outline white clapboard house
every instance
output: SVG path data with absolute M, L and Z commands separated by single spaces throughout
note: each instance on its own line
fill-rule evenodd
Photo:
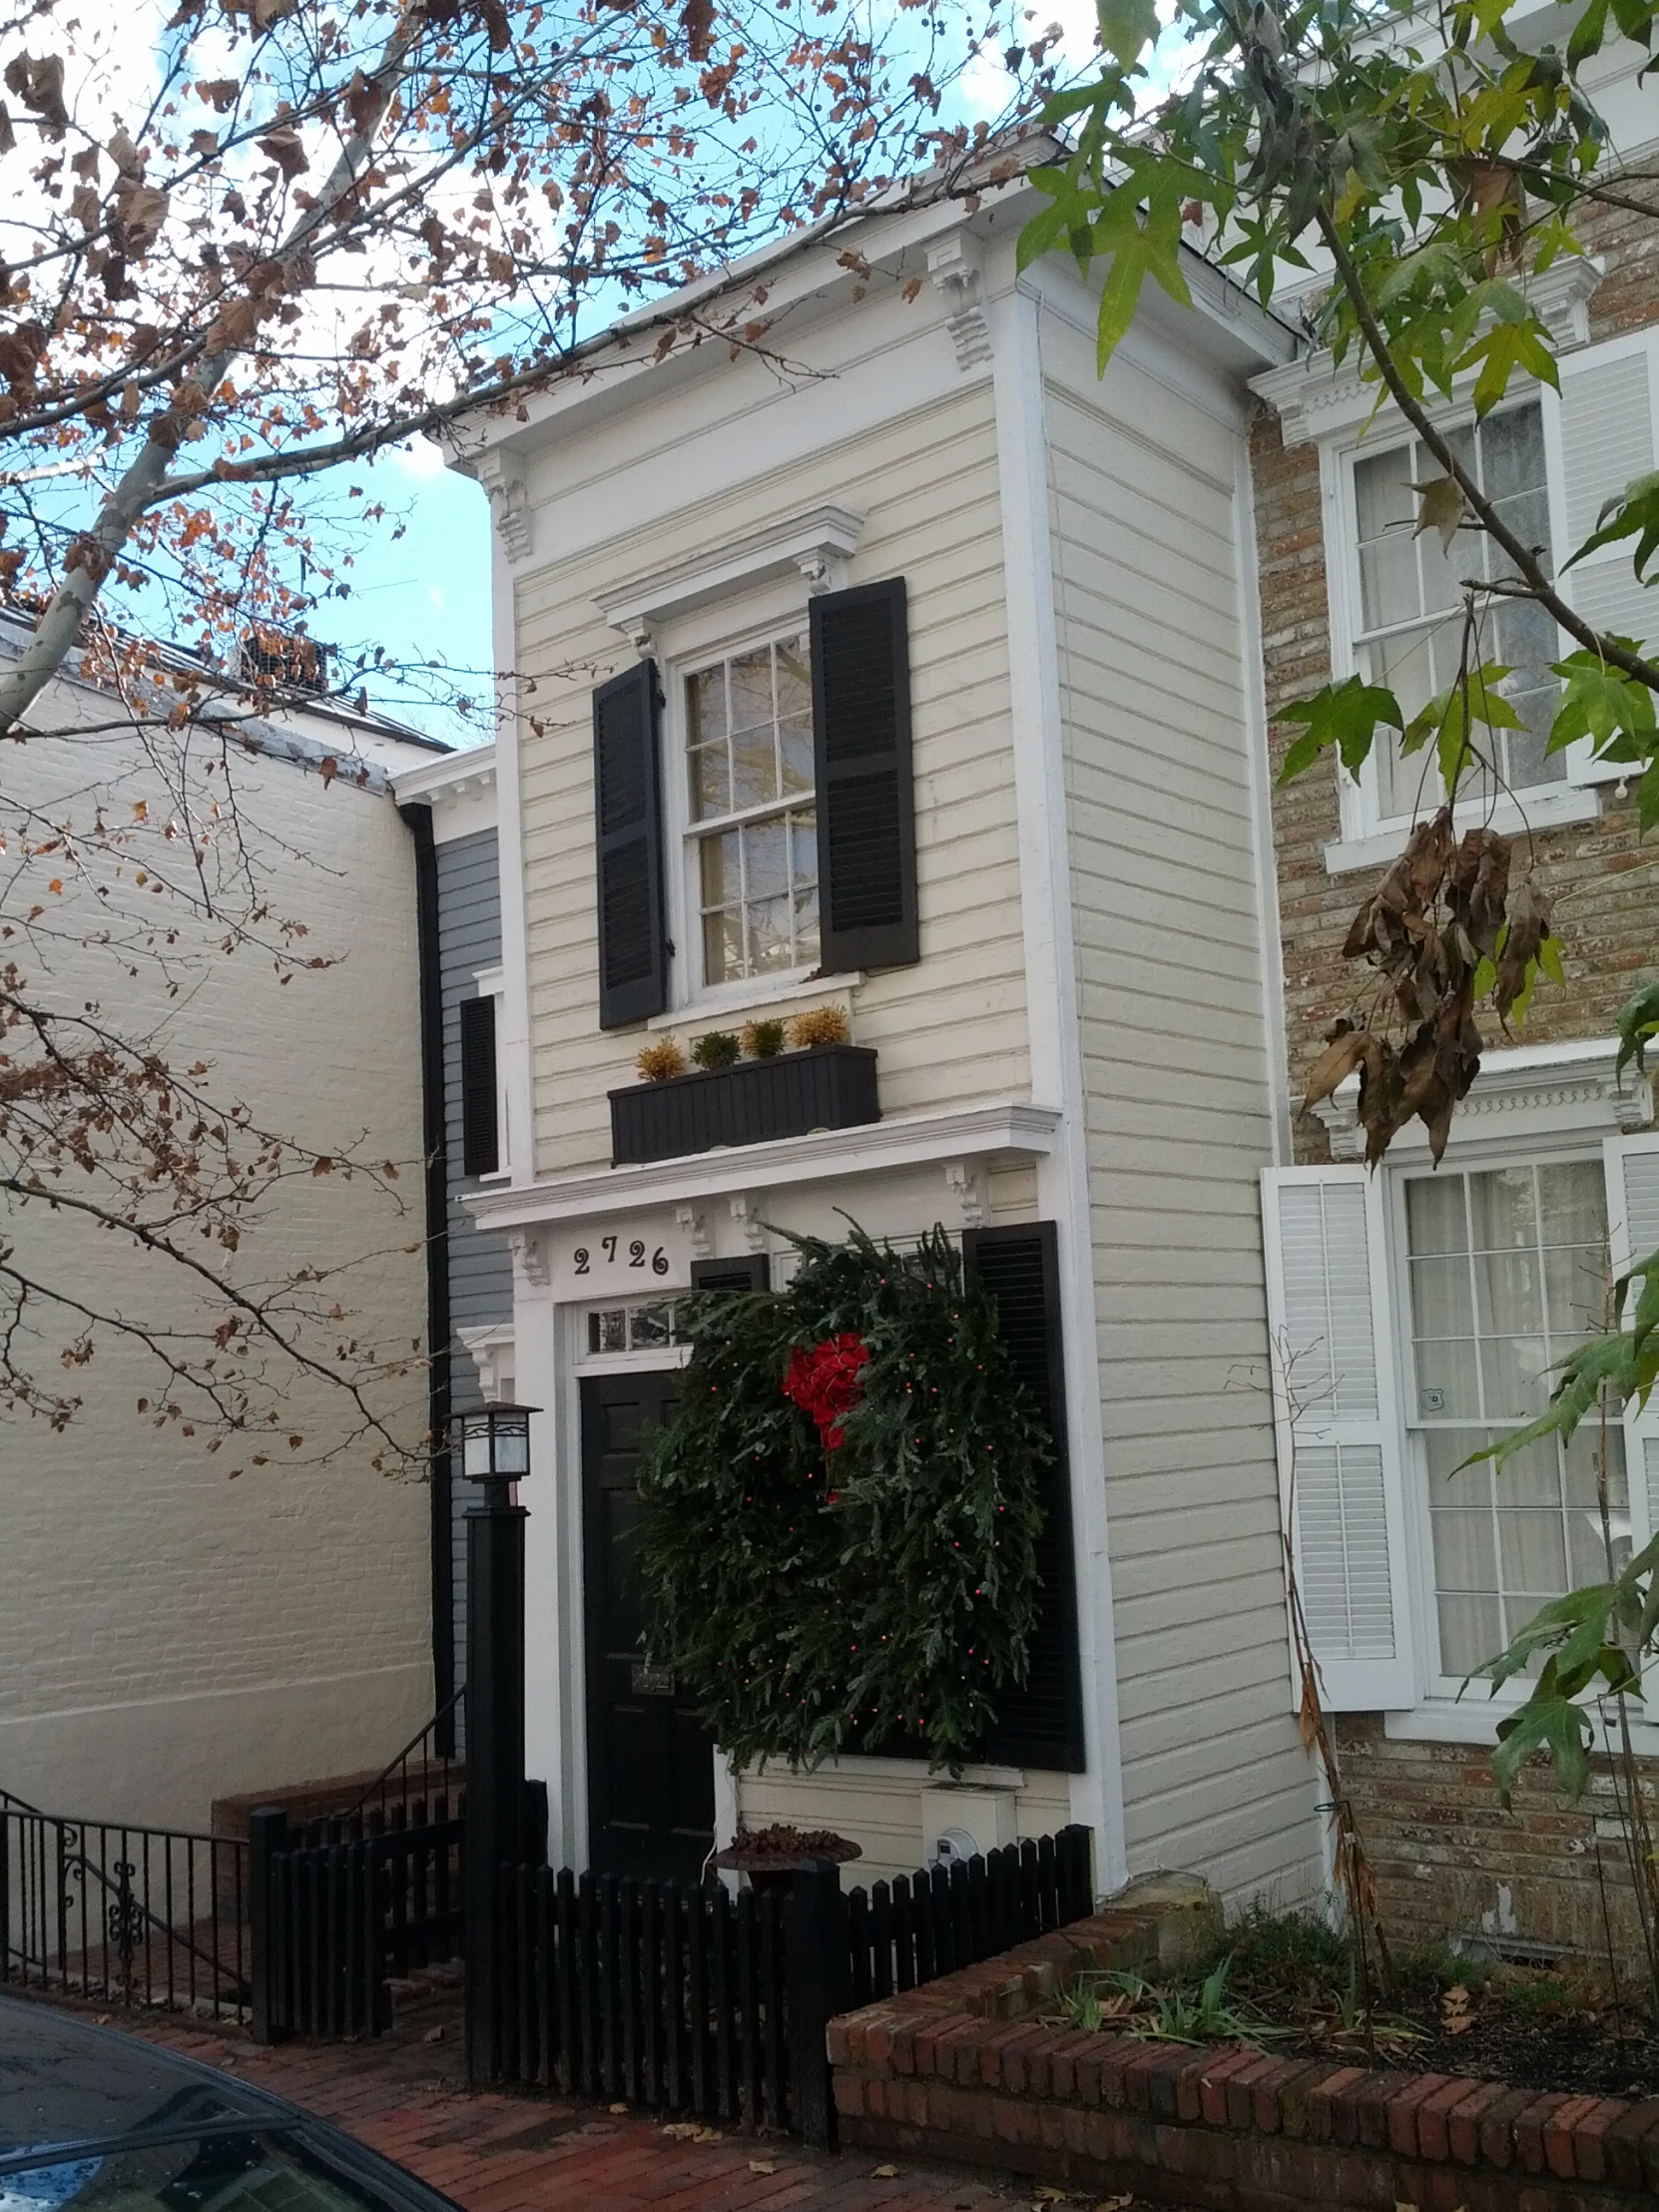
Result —
M 1193 255 L 1194 313 L 1150 292 L 1103 381 L 1095 373 L 1094 292 L 1061 256 L 1016 275 L 1015 240 L 1040 200 L 1017 183 L 970 198 L 925 195 L 795 240 L 680 302 L 687 321 L 763 322 L 761 341 L 658 344 L 658 324 L 621 324 L 553 391 L 470 426 L 462 459 L 493 499 L 496 660 L 513 691 L 496 754 L 502 889 L 497 1044 L 505 1139 L 496 1175 L 467 1201 L 514 1252 L 510 1373 L 535 1417 L 529 1505 L 529 1761 L 550 1787 L 554 1863 L 659 1871 L 695 1865 L 732 1826 L 788 1817 L 856 1839 L 865 1876 L 909 1869 L 946 1827 L 984 1846 L 1080 1821 L 1093 1827 L 1100 1887 L 1157 1865 L 1198 1869 L 1232 1894 L 1318 1885 L 1320 1796 L 1291 1714 L 1258 1179 L 1288 1144 L 1248 453 L 1249 377 L 1292 357 L 1293 335 Z M 789 1258 L 783 1229 L 835 1233 L 840 1214 L 895 1238 L 944 1222 L 989 1281 L 1064 1448 L 1049 1504 L 1043 1627 L 1029 1684 L 956 1786 L 901 1758 L 846 1757 L 812 1774 L 731 1774 L 663 1671 L 642 1665 L 627 1566 L 639 1429 L 674 1402 L 673 1296 L 707 1281 L 764 1281 Z M 640 1084 L 640 1048 L 833 1003 L 846 1013 L 849 1047 L 773 1063 L 783 1074 Z

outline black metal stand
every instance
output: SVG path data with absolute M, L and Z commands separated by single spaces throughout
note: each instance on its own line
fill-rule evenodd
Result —
M 510 1482 L 489 1476 L 483 1480 L 484 1503 L 466 1511 L 467 1552 L 465 2049 L 469 2086 L 485 2086 L 501 2076 L 501 1991 L 505 1966 L 502 1868 L 522 1862 L 525 1838 L 525 1508 L 509 1501 Z

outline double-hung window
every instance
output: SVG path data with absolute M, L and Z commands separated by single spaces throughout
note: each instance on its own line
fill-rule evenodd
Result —
M 1552 754 L 1545 750 L 1561 692 L 1552 668 L 1575 644 L 1535 604 L 1503 594 L 1512 566 L 1483 530 L 1467 523 L 1445 547 L 1436 528 L 1423 528 L 1419 488 L 1443 475 L 1440 466 L 1390 409 L 1374 421 L 1375 392 L 1357 378 L 1324 439 L 1323 471 L 1334 676 L 1356 674 L 1394 691 L 1407 719 L 1452 682 L 1459 664 L 1466 587 L 1475 586 L 1479 660 L 1509 668 L 1503 687 L 1520 727 L 1473 734 L 1490 767 L 1473 766 L 1458 783 L 1464 822 L 1489 819 L 1506 831 L 1590 820 L 1599 811 L 1589 785 L 1624 782 L 1626 765 L 1596 757 L 1587 738 Z M 1569 567 L 1567 558 L 1592 532 L 1605 502 L 1659 464 L 1659 331 L 1657 327 L 1562 350 L 1558 391 L 1516 382 L 1506 402 L 1478 423 L 1467 407 L 1448 413 L 1440 429 L 1459 460 L 1523 543 L 1536 549 L 1564 599 L 1599 628 L 1652 640 L 1659 631 L 1656 597 L 1633 574 L 1630 541 L 1617 541 Z M 1342 779 L 1343 832 L 1326 854 L 1332 870 L 1375 865 L 1408 821 L 1433 813 L 1444 797 L 1433 745 L 1405 757 L 1385 729 L 1357 780 Z M 1331 371 L 1328 363 L 1305 372 L 1326 413 Z
M 711 988 L 815 965 L 819 958 L 819 877 L 811 668 L 807 636 L 795 633 L 696 670 L 684 682 L 684 726 L 688 804 L 688 885 L 697 905 L 702 984 Z
M 1545 1411 L 1568 1355 L 1607 1324 L 1612 1283 L 1659 1246 L 1659 1134 L 1612 1134 L 1589 1112 L 1581 1140 L 1559 1130 L 1535 1148 L 1502 1149 L 1453 1134 L 1458 1153 L 1434 1171 L 1423 1154 L 1373 1172 L 1360 1164 L 1268 1170 L 1263 1180 L 1278 1439 L 1302 1608 L 1330 1710 L 1401 1712 L 1431 1705 L 1474 1733 L 1491 1723 L 1485 1697 L 1458 1697 L 1466 1676 L 1505 1649 L 1543 1606 L 1572 1588 L 1605 1580 L 1659 1529 L 1659 1403 L 1592 1405 L 1567 1444 L 1545 1434 L 1495 1467 L 1469 1458 Z
M 663 671 L 653 658 L 623 669 L 593 692 L 596 912 L 600 1027 L 617 1030 L 708 998 L 729 1009 L 786 995 L 814 969 L 841 974 L 913 964 L 921 957 L 911 751 L 907 589 L 901 577 L 812 595 L 804 620 L 779 607 L 772 635 L 753 629 L 747 641 L 715 644 L 706 611 Z
M 1358 618 L 1354 644 L 1361 672 L 1395 693 L 1406 720 L 1454 681 L 1462 650 L 1465 586 L 1501 582 L 1515 572 L 1484 530 L 1461 528 L 1446 547 L 1435 529 L 1417 530 L 1421 504 L 1415 489 L 1443 473 L 1419 440 L 1358 454 L 1352 477 Z M 1533 602 L 1492 596 L 1475 599 L 1479 636 L 1471 659 L 1511 669 L 1502 687 L 1522 727 L 1499 731 L 1475 730 L 1475 742 L 1491 765 L 1474 767 L 1459 788 L 1459 799 L 1487 802 L 1500 790 L 1515 795 L 1565 781 L 1565 756 L 1545 752 L 1560 686 L 1549 665 L 1561 657 L 1556 623 Z M 1541 407 L 1535 400 L 1444 433 L 1456 457 L 1518 539 L 1552 559 L 1546 455 Z M 1385 731 L 1376 750 L 1376 811 L 1384 821 L 1432 812 L 1445 798 L 1432 744 L 1407 757 Z
M 1610 1277 L 1605 1179 L 1600 1159 L 1405 1176 L 1402 1219 L 1411 1375 L 1404 1394 L 1406 1425 L 1431 1540 L 1433 1607 L 1440 1675 L 1458 1679 L 1503 1648 L 1542 1605 L 1580 1582 L 1604 1578 L 1608 1568 L 1597 1486 L 1603 1454 L 1615 1565 L 1628 1553 L 1630 1527 L 1619 1409 L 1583 1421 L 1568 1444 L 1542 1437 L 1495 1472 L 1489 1462 L 1462 1468 L 1469 1455 L 1544 1410 L 1564 1357 L 1602 1325 Z

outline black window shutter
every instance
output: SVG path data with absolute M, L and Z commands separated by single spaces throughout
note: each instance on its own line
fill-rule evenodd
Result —
M 462 1120 L 462 1173 L 470 1176 L 496 1173 L 500 1166 L 494 996 L 482 996 L 460 1001 L 460 1081 Z
M 1046 1518 L 1036 1551 L 1043 1592 L 1026 1685 L 1001 1697 L 999 1720 L 981 1756 L 1000 1763 L 1077 1772 L 1084 1768 L 1076 1583 L 1072 1535 L 1056 1229 L 1053 1222 L 971 1229 L 963 1232 L 963 1262 L 997 1298 L 1002 1336 L 1017 1372 L 1053 1441 L 1053 1458 L 1043 1474 L 1041 1493 Z
M 820 887 L 822 967 L 830 972 L 910 964 L 919 960 L 905 583 L 900 578 L 816 597 L 810 603 Z
M 600 1027 L 609 1029 L 637 1022 L 662 1011 L 667 1003 L 667 950 L 664 917 L 659 739 L 659 699 L 656 664 L 645 660 L 595 690 L 593 698 Z
M 770 1290 L 770 1256 L 763 1253 L 734 1259 L 693 1261 L 691 1271 L 692 1291 L 721 1293 L 763 1291 Z

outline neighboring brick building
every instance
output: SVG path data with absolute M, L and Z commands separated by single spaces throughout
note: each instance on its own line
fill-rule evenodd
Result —
M 433 1711 L 427 1488 L 374 1470 L 372 1442 L 352 1439 L 342 1393 L 295 1371 L 277 1375 L 296 1448 L 212 1456 L 190 1427 L 143 1416 L 159 1371 L 132 1336 L 109 1331 L 75 1381 L 82 1410 L 62 1433 L 16 1409 L 0 1420 L 0 1790 L 72 1815 L 203 1828 L 213 1800 L 377 1766 Z M 427 1380 L 419 1361 L 426 1323 L 415 842 L 395 811 L 387 776 L 443 750 L 334 699 L 281 695 L 262 717 L 229 685 L 203 706 L 198 747 L 185 790 L 204 820 L 234 774 L 239 834 L 279 915 L 303 923 L 316 966 L 291 980 L 251 943 L 224 954 L 224 921 L 179 899 L 167 907 L 171 968 L 125 949 L 155 927 L 144 874 L 89 837 L 78 870 L 65 869 L 56 935 L 24 956 L 33 990 L 117 1008 L 120 1027 L 184 1069 L 202 1061 L 212 1097 L 245 1103 L 259 1125 L 318 1153 L 353 1149 L 403 1165 L 399 1182 L 290 1173 L 264 1197 L 238 1263 L 274 1285 L 308 1267 L 333 1270 L 357 1338 L 394 1369 L 369 1387 L 378 1413 L 412 1447 L 426 1428 Z M 33 822 L 128 821 L 144 806 L 159 837 L 183 802 L 147 749 L 148 731 L 116 727 L 111 698 L 72 665 L 38 702 L 28 745 L 8 747 L 0 830 L 14 851 Z M 203 1330 L 221 1318 L 174 1264 L 146 1257 L 68 1214 L 8 1203 L 0 1212 L 0 1248 L 65 1293 L 159 1329 Z M 24 1352 L 49 1374 L 64 1324 L 53 1312 Z M 0 656 L 15 652 L 28 630 L 0 618 Z M 213 892 L 220 860 L 204 839 L 204 874 Z
M 1551 1367 L 1598 1317 L 1606 1273 L 1659 1244 L 1659 1165 L 1648 1086 L 1613 1074 L 1615 1010 L 1659 969 L 1659 841 L 1640 838 L 1635 806 L 1615 772 L 1573 754 L 1544 758 L 1556 633 L 1511 615 L 1490 656 L 1540 671 L 1530 697 L 1538 734 L 1514 733 L 1493 826 L 1514 835 L 1517 879 L 1529 858 L 1553 903 L 1569 989 L 1538 988 L 1523 1034 L 1506 1039 L 1488 1010 L 1481 1017 L 1489 1053 L 1436 1174 L 1420 1127 L 1400 1136 L 1378 1177 L 1359 1168 L 1351 1085 L 1315 1117 L 1294 1112 L 1332 1019 L 1368 1002 L 1375 980 L 1341 955 L 1349 923 L 1403 840 L 1413 812 L 1439 804 L 1416 762 L 1374 761 L 1357 784 L 1328 761 L 1273 799 L 1295 1155 L 1303 1168 L 1271 1180 L 1266 1225 L 1284 1340 L 1302 1351 L 1296 1418 L 1282 1405 L 1282 1465 L 1294 1430 L 1304 1588 L 1341 1728 L 1346 1780 L 1382 1878 L 1385 1918 L 1411 1940 L 1449 1935 L 1595 1949 L 1604 1939 L 1597 1864 L 1628 1941 L 1628 1879 L 1606 1773 L 1581 1807 L 1565 1807 L 1540 1769 L 1504 1815 L 1482 1754 L 1504 1705 L 1456 1688 L 1549 1595 L 1601 1572 L 1596 1439 L 1585 1431 L 1567 1454 L 1543 1444 L 1500 1476 L 1449 1470 L 1476 1442 L 1541 1408 Z M 1432 538 L 1413 540 L 1410 482 L 1428 474 L 1393 408 L 1368 424 L 1375 391 L 1318 356 L 1256 379 L 1262 406 L 1252 437 L 1268 712 L 1360 669 L 1414 705 L 1448 680 L 1436 651 L 1458 579 L 1478 572 L 1485 541 L 1464 536 L 1444 563 Z M 1464 448 L 1563 563 L 1606 497 L 1659 462 L 1659 220 L 1608 209 L 1584 222 L 1591 258 L 1537 279 L 1534 297 L 1560 342 L 1561 391 L 1516 389 Z M 1610 1420 L 1605 1469 L 1616 1546 L 1643 1543 L 1659 1524 L 1659 1424 L 1631 1413 Z M 1623 551 L 1573 571 L 1575 603 L 1602 626 L 1652 639 L 1659 622 Z M 1269 745 L 1277 772 L 1296 727 L 1274 720 Z M 1641 1724 L 1637 1749 L 1659 1761 L 1659 1726 Z M 1473 425 L 1462 403 L 1442 410 L 1446 424 Z

